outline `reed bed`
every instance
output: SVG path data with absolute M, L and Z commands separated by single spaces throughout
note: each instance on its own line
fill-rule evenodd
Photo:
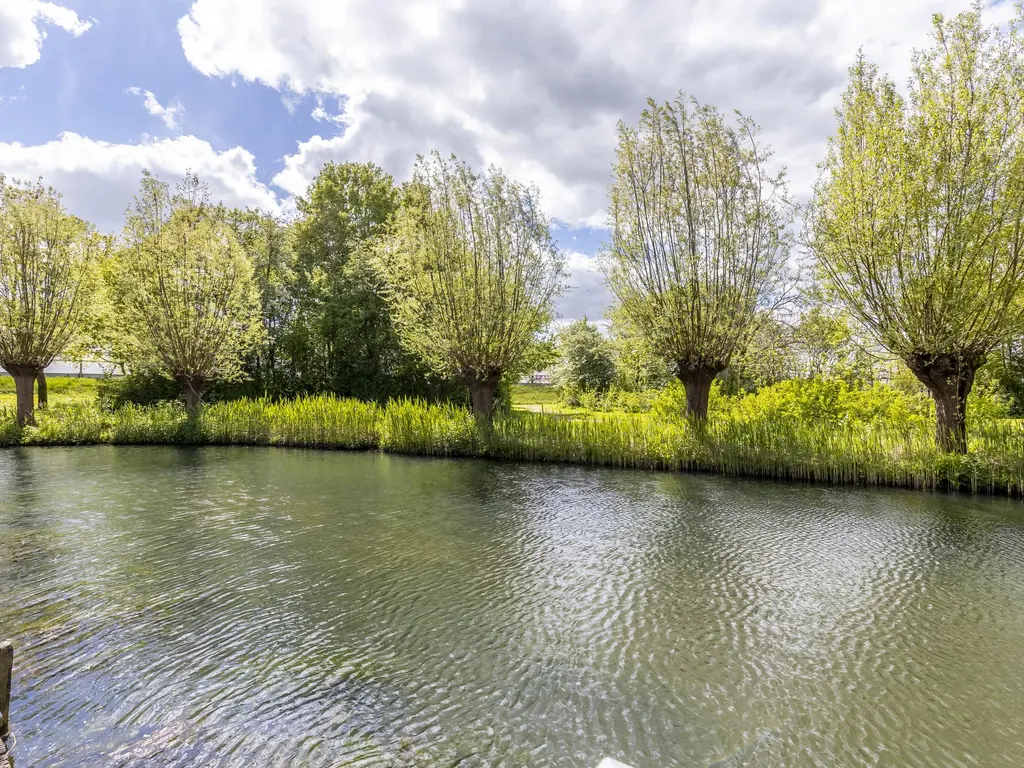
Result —
M 515 411 L 489 425 L 474 419 L 465 409 L 410 400 L 392 401 L 385 406 L 322 395 L 286 401 L 242 400 L 209 405 L 197 422 L 189 424 L 181 407 L 170 403 L 152 407 L 127 406 L 111 413 L 89 403 L 60 406 L 39 414 L 38 426 L 18 430 L 11 409 L 0 408 L 0 445 L 159 444 L 267 445 L 381 451 L 398 454 L 480 457 L 529 462 L 555 462 L 643 469 L 695 471 L 815 483 L 958 490 L 1019 496 L 1024 492 L 1024 421 L 997 418 L 971 425 L 969 455 L 949 456 L 937 451 L 930 428 L 918 422 L 831 423 L 735 411 L 714 417 L 704 426 L 653 414 L 602 414 L 600 419 Z

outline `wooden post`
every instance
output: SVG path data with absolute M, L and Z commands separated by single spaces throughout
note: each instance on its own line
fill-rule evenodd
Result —
M 6 740 L 10 732 L 10 707 L 14 651 L 13 644 L 9 641 L 0 642 L 0 765 L 4 768 L 14 768 L 13 757 L 8 754 Z
M 9 641 L 0 643 L 0 737 L 6 737 L 9 731 L 9 722 L 14 652 L 13 644 Z

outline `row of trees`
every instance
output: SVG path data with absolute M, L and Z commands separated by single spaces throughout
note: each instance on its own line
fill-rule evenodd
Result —
M 209 379 L 246 376 L 264 391 L 279 394 L 316 390 L 371 398 L 440 392 L 449 381 L 463 384 L 477 413 L 490 416 L 498 383 L 529 368 L 563 280 L 563 266 L 535 192 L 493 168 L 479 176 L 460 162 L 434 155 L 419 161 L 411 181 L 399 187 L 374 165 L 328 165 L 314 182 L 290 225 L 255 211 L 230 211 L 210 203 L 195 177 L 174 193 L 147 174 L 120 237 L 106 240 L 63 211 L 55 195 L 39 186 L 5 186 L 0 225 L 0 362 L 18 381 L 20 421 L 32 420 L 31 383 L 43 367 L 75 341 L 133 367 L 155 365 L 180 383 L 192 415 Z M 1024 150 L 1024 60 L 1019 19 L 1004 29 L 985 28 L 979 3 L 953 20 L 934 17 L 934 45 L 916 54 L 907 97 L 861 56 L 852 68 L 812 202 L 804 211 L 803 245 L 812 256 L 822 306 L 853 318 L 874 343 L 903 360 L 936 400 L 938 444 L 953 452 L 966 449 L 966 401 L 978 367 L 1024 328 Z M 711 383 L 778 322 L 779 311 L 798 295 L 792 262 L 798 211 L 753 122 L 681 96 L 667 104 L 649 103 L 636 126 L 620 124 L 609 204 L 610 239 L 602 258 L 616 304 L 613 315 L 626 336 L 641 340 L 685 385 L 689 417 L 705 420 Z
M 1020 18 L 1002 29 L 982 25 L 982 3 L 951 20 L 935 15 L 932 47 L 915 53 L 907 97 L 861 55 L 853 66 L 812 202 L 805 210 L 804 244 L 812 256 L 823 295 L 857 320 L 879 346 L 903 360 L 936 401 L 938 444 L 949 451 L 966 451 L 966 403 L 978 369 L 998 346 L 1018 337 L 1024 324 L 1024 59 Z M 715 109 L 682 99 L 667 105 L 649 104 L 637 128 L 621 125 L 611 202 L 612 240 L 606 255 L 610 280 L 621 313 L 652 342 L 685 385 L 690 415 L 705 418 L 709 386 L 793 292 L 786 289 L 793 206 L 787 201 L 785 175 L 766 172 L 767 152 L 757 143 L 754 125 L 744 118 L 728 125 Z
M 133 370 L 155 369 L 179 383 L 190 417 L 196 417 L 208 382 L 246 380 L 270 394 L 321 391 L 368 398 L 449 392 L 452 381 L 468 391 L 475 412 L 489 417 L 499 381 L 524 372 L 540 331 L 549 324 L 563 269 L 535 193 L 494 169 L 480 176 L 458 161 L 433 155 L 418 162 L 412 181 L 399 188 L 375 165 L 326 166 L 300 205 L 301 218 L 289 225 L 256 211 L 237 211 L 213 204 L 200 179 L 190 175 L 174 190 L 147 172 L 118 237 L 101 237 L 86 223 L 64 211 L 57 193 L 40 185 L 4 184 L 0 223 L 0 364 L 16 379 L 18 423 L 34 422 L 34 382 L 58 355 L 103 357 Z

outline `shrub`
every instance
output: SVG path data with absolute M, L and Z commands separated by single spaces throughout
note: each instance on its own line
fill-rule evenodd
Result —
M 571 323 L 558 334 L 557 345 L 559 359 L 555 369 L 555 383 L 561 388 L 582 391 L 592 391 L 603 392 L 608 389 L 617 374 L 611 346 L 596 326 L 584 318 Z
M 127 405 L 153 405 L 157 403 L 177 400 L 181 394 L 181 388 L 177 383 L 153 369 L 140 369 L 124 377 L 104 379 L 100 384 L 97 391 L 100 407 L 108 411 L 115 411 Z

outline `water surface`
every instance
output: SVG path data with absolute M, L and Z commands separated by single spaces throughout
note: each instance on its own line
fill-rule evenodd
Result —
M 640 768 L 672 766 L 1024 766 L 1024 507 L 1020 503 L 911 493 L 817 488 L 681 475 L 272 449 L 97 448 L 0 451 L 0 633 L 19 645 L 14 708 L 18 766 L 593 766 L 608 754 Z

